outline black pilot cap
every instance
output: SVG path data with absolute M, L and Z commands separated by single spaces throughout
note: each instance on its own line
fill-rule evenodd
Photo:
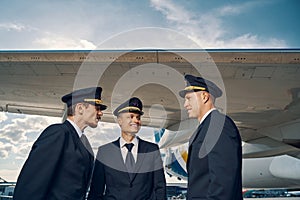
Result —
M 67 104 L 68 108 L 69 107 L 78 103 L 80 103 L 85 102 L 96 106 L 100 106 L 100 110 L 104 110 L 108 107 L 107 106 L 102 104 L 104 102 L 101 100 L 101 96 L 102 88 L 100 87 L 92 87 L 88 88 L 85 88 L 77 90 L 65 95 L 61 98 L 63 102 Z
M 117 116 L 121 113 L 130 112 L 134 113 L 138 113 L 138 114 L 142 115 L 145 113 L 141 110 L 143 109 L 143 105 L 140 99 L 136 97 L 133 97 L 131 98 L 117 107 L 114 111 L 113 113 L 116 117 Z
M 187 74 L 186 76 L 185 74 L 185 79 L 187 83 L 187 85 L 183 91 L 182 89 L 179 93 L 180 96 L 184 98 L 186 93 L 191 92 L 202 91 L 206 91 L 216 98 L 220 97 L 222 95 L 222 91 L 217 85 L 212 82 L 201 77 L 197 77 L 192 75 Z

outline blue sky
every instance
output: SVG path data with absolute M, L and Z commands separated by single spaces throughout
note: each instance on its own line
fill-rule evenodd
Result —
M 115 0 L 108 1 L 98 0 L 30 0 L 23 1 L 16 0 L 0 0 L 0 50 L 31 50 L 36 49 L 40 50 L 59 49 L 91 49 L 96 48 L 105 41 L 123 32 L 150 27 L 164 28 L 178 32 L 204 48 L 300 48 L 300 11 L 300 0 L 253 0 L 247 1 L 233 0 L 229 1 L 213 0 L 208 1 L 200 0 L 133 0 L 129 1 Z M 49 124 L 59 122 L 59 118 L 19 115 L 0 112 L 0 176 L 8 180 L 15 181 L 19 171 L 34 141 L 41 131 Z M 118 129 L 114 124 L 101 123 L 98 130 L 89 134 L 96 146 L 100 144 L 96 139 L 106 142 L 120 134 Z M 152 131 L 147 129 L 144 136 L 151 139 Z M 101 133 L 110 132 L 114 136 L 107 136 L 103 139 Z M 191 48 L 191 46 L 182 46 L 182 48 Z M 139 40 L 149 40 L 146 37 Z M 168 47 L 167 43 L 163 46 Z
M 25 1 L 11 0 L 2 0 L 0 8 L 0 34 L 1 40 L 0 49 L 91 49 L 108 38 L 121 32 L 144 27 L 157 27 L 168 28 L 179 32 L 191 38 L 204 48 L 296 48 L 300 46 L 300 41 L 298 37 L 300 33 L 299 10 L 300 2 L 296 0 L 262 0 L 240 1 L 236 0 L 226 1 L 214 0 L 210 1 L 192 0 L 187 1 L 169 0 L 138 0 L 126 1 L 116 0 L 112 1 L 96 0 L 69 0 L 65 1 L 57 0 L 47 1 L 29 0 Z

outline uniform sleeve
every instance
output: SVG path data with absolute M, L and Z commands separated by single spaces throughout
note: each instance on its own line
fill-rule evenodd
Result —
M 214 199 L 222 197 L 222 199 L 232 199 L 233 193 L 237 192 L 235 186 L 237 178 L 241 172 L 240 168 L 241 164 L 240 144 L 240 140 L 238 136 L 238 131 L 235 126 L 227 121 L 225 125 L 221 135 L 217 143 L 210 153 L 208 154 L 209 170 L 210 181 L 208 191 L 208 199 Z
M 167 199 L 166 190 L 166 183 L 164 171 L 163 165 L 160 152 L 158 146 L 156 146 L 155 157 L 154 156 L 155 161 L 154 172 L 154 187 L 155 195 L 157 200 L 165 200 Z
M 95 162 L 92 179 L 90 189 L 88 196 L 88 200 L 99 200 L 103 199 L 104 192 L 105 186 L 105 178 L 104 165 L 100 160 L 100 148 L 99 148 Z
M 51 186 L 51 182 L 55 174 L 56 168 L 59 167 L 59 160 L 63 152 L 65 140 L 65 134 L 56 126 L 51 126 L 44 130 L 32 147 L 31 151 L 21 171 L 18 178 L 14 193 L 14 200 L 29 200 L 27 199 L 35 200 L 39 200 L 46 199 L 47 192 Z

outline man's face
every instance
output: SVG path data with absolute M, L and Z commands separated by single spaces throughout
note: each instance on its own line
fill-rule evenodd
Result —
M 82 120 L 84 121 L 86 125 L 91 127 L 92 128 L 96 128 L 98 124 L 98 123 L 101 119 L 101 116 L 103 116 L 103 112 L 101 111 L 99 107 L 91 104 L 86 104 L 86 105 L 82 107 L 84 107 L 82 116 Z
M 141 118 L 140 114 L 134 113 L 130 113 L 130 112 L 128 113 L 120 113 L 118 117 L 118 122 L 122 132 L 123 133 L 134 135 L 140 130 L 141 124 Z
M 201 92 L 187 92 L 185 96 L 184 108 L 187 110 L 189 118 L 199 118 L 200 114 L 201 104 Z

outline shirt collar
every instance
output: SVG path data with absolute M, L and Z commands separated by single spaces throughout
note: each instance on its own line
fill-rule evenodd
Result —
M 200 124 L 201 124 L 212 111 L 217 110 L 216 108 L 212 108 L 212 110 L 211 108 L 208 112 L 207 111 L 201 119 Z
M 66 120 L 71 123 L 72 127 L 73 126 L 77 133 L 79 137 L 80 138 L 83 133 L 78 126 L 77 126 L 75 122 L 69 119 Z
M 120 138 L 120 146 L 121 148 L 124 147 L 124 146 L 127 142 L 121 137 Z M 138 138 L 137 137 L 133 137 L 135 138 L 130 142 L 133 143 L 136 148 L 138 144 Z

